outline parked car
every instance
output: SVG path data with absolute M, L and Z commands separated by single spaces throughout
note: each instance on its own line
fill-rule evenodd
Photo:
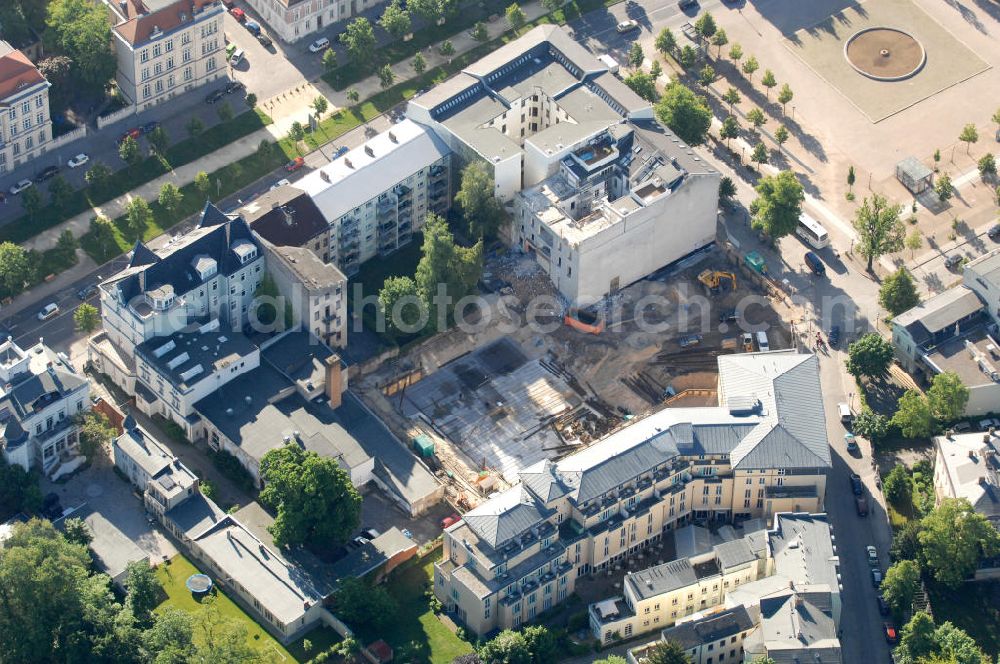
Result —
M 343 155 L 349 152 L 349 148 L 346 147 L 348 146 L 340 146 L 336 151 L 334 157 L 334 158 L 338 158 Z
M 363 530 L 361 534 L 369 540 L 373 540 L 378 537 L 382 534 L 377 530 L 372 528 L 368 528 Z
M 240 91 L 245 90 L 245 85 L 241 82 L 237 80 L 232 80 L 225 86 L 225 94 L 231 94 Z
M 140 128 L 142 134 L 147 134 L 151 133 L 157 129 L 160 125 L 160 123 L 156 121 L 151 121 L 143 124 Z
M 239 8 L 233 8 L 228 11 L 236 20 L 242 23 L 246 20 L 246 16 L 243 10 Z
M 864 495 L 860 495 L 855 497 L 856 511 L 859 517 L 866 517 L 868 514 L 868 504 L 867 499 Z
M 815 253 L 811 251 L 807 251 L 804 256 L 805 263 L 814 274 L 818 276 L 825 276 L 825 265 Z
M 883 629 L 887 643 L 892 644 L 896 644 L 898 640 L 898 636 L 897 631 L 894 625 L 890 622 L 883 622 Z
M 1000 241 L 1000 224 L 995 224 L 986 232 L 989 238 L 995 241 Z
M 890 608 L 888 604 L 885 600 L 882 595 L 878 595 L 876 599 L 877 599 L 877 603 L 880 614 L 884 616 L 889 614 Z
M 235 68 L 243 61 L 245 54 L 244 49 L 237 49 L 232 55 L 229 60 L 230 65 Z
M 963 257 L 959 254 L 955 253 L 957 254 L 952 254 L 947 257 L 944 262 L 945 267 L 950 270 L 953 270 L 960 266 L 963 261 Z
M 879 587 L 883 579 L 883 575 L 881 570 L 877 568 L 871 568 L 870 572 L 872 583 L 875 588 Z
M 295 158 L 286 164 L 285 169 L 288 172 L 294 172 L 300 169 L 304 166 L 304 158 L 300 156 Z
M 457 513 L 453 513 L 453 514 L 441 520 L 440 524 L 442 529 L 446 529 L 451 526 L 460 521 L 461 517 Z
M 15 195 L 20 193 L 29 187 L 33 186 L 33 181 L 25 179 L 18 182 L 13 185 L 9 190 L 10 194 Z
M 623 34 L 639 28 L 639 24 L 634 20 L 629 19 L 618 23 L 616 27 L 617 32 Z
M 59 167 L 54 165 L 45 168 L 37 173 L 35 176 L 35 182 L 40 183 L 48 180 L 55 176 L 60 171 Z
M 95 285 L 91 284 L 80 288 L 77 292 L 77 297 L 81 300 L 85 300 L 89 299 L 92 295 L 96 293 L 97 289 Z
M 88 155 L 84 153 L 81 153 L 69 159 L 67 163 L 70 168 L 76 168 L 88 163 L 89 159 Z
M 850 425 L 853 419 L 853 414 L 848 404 L 843 402 L 837 403 L 837 407 L 841 422 L 846 425 Z
M 125 141 L 126 138 L 130 137 L 136 140 L 142 135 L 141 129 L 137 128 L 131 128 L 122 134 L 117 140 L 118 144 L 120 144 Z
M 369 540 L 359 535 L 355 537 L 351 540 L 351 544 L 355 547 L 360 548 L 369 543 Z
M 698 334 L 691 334 L 683 337 L 679 340 L 679 344 L 681 348 L 685 348 L 696 345 L 700 344 L 702 340 L 702 335 Z
M 217 102 L 223 98 L 225 94 L 225 89 L 219 89 L 214 91 L 213 91 L 206 96 L 205 102 L 209 104 L 213 104 Z
M 719 314 L 719 322 L 722 323 L 736 322 L 738 319 L 736 309 L 730 309 L 723 312 Z
M 37 319 L 40 321 L 48 320 L 57 315 L 60 311 L 58 305 L 53 302 L 44 306 L 37 314 Z
M 835 325 L 831 327 L 830 332 L 828 336 L 828 342 L 831 347 L 835 347 L 839 344 L 841 331 L 839 326 Z
M 255 36 L 259 35 L 261 33 L 261 29 L 260 25 L 256 22 L 251 20 L 247 20 L 244 24 L 244 26 L 249 32 Z
M 323 37 L 316 40 L 310 44 L 308 48 L 310 52 L 315 53 L 321 52 L 330 46 L 330 41 L 327 37 Z
M 754 348 L 753 341 L 753 337 L 749 332 L 744 332 L 741 337 L 742 348 L 744 352 L 753 352 Z
M 989 431 L 990 427 L 996 428 L 1000 428 L 1000 420 L 993 418 L 986 418 L 979 421 L 978 426 L 979 430 L 985 432 Z
M 258 42 L 266 48 L 272 47 L 273 43 L 271 39 L 263 33 L 257 35 Z
M 868 545 L 866 548 L 866 553 L 869 564 L 877 567 L 879 564 L 879 559 L 876 547 L 872 545 Z
M 283 186 L 290 185 L 290 181 L 286 178 L 282 178 L 273 184 L 270 188 L 272 191 L 279 188 Z
M 864 490 L 864 486 L 859 474 L 852 472 L 849 477 L 852 490 L 853 493 L 858 496 L 862 495 Z
M 690 8 L 697 7 L 698 3 L 697 0 L 679 0 L 678 5 L 681 10 L 686 10 Z
M 755 334 L 759 351 L 762 352 L 767 352 L 770 350 L 768 337 L 764 330 L 758 330 Z

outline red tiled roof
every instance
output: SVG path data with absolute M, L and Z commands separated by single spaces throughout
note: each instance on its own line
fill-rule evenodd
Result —
M 20 51 L 15 49 L 0 58 L 0 100 L 5 99 L 24 87 L 41 83 L 46 80 L 31 61 Z
M 139 45 L 148 41 L 155 27 L 164 32 L 168 32 L 182 25 L 181 14 L 185 14 L 188 22 L 192 21 L 195 12 L 218 1 L 219 0 L 179 0 L 164 8 L 152 13 L 145 13 L 146 9 L 140 0 L 125 0 L 124 7 L 127 14 L 127 20 L 114 28 L 119 35 L 132 45 Z

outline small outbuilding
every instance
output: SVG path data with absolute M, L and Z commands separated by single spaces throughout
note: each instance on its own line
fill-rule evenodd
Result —
M 917 159 L 911 156 L 896 164 L 896 177 L 903 185 L 915 195 L 919 194 L 933 186 L 933 170 L 928 167 Z

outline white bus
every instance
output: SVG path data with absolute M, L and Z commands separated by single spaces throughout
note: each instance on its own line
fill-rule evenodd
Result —
M 803 212 L 800 216 L 798 224 L 796 229 L 796 233 L 815 249 L 821 249 L 829 245 L 829 237 L 827 232 L 821 224 Z

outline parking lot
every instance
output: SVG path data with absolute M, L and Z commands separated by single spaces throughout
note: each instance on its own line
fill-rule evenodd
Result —
M 412 539 L 419 545 L 423 545 L 437 538 L 442 533 L 441 520 L 452 514 L 453 510 L 446 503 L 439 503 L 419 518 L 413 520 L 407 515 L 379 489 L 373 488 L 364 492 L 361 513 L 361 529 L 371 528 L 383 533 L 393 526 L 401 531 L 408 530 L 412 535 Z

